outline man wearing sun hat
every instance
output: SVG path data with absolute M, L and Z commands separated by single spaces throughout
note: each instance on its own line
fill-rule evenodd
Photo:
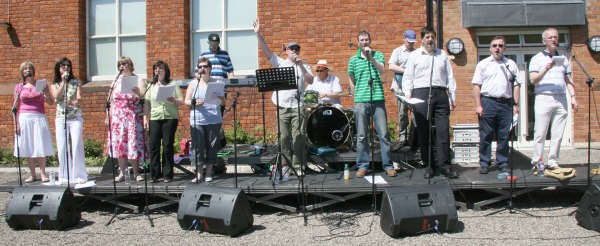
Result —
M 402 87 L 401 85 L 405 67 L 409 57 L 410 53 L 416 49 L 414 45 L 417 42 L 416 37 L 416 32 L 413 30 L 406 30 L 403 35 L 404 39 L 404 44 L 401 46 L 393 50 L 392 54 L 388 62 L 389 66 L 389 70 L 393 71 L 395 74 L 392 84 L 391 89 L 395 94 L 403 96 Z M 410 132 L 409 128 L 408 106 L 397 99 L 398 111 L 398 126 L 399 142 L 402 147 L 408 143 L 408 136 Z
M 306 90 L 311 90 L 315 91 L 319 93 L 319 103 L 329 103 L 335 105 L 341 105 L 340 96 L 342 89 L 338 77 L 334 75 L 330 75 L 327 60 L 319 60 L 316 66 L 317 77 L 315 76 L 312 83 L 310 83 Z

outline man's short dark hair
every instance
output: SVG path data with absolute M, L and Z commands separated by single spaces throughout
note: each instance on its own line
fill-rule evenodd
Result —
M 357 40 L 360 36 L 364 36 L 365 35 L 369 37 L 370 40 L 370 34 L 369 32 L 365 30 L 360 30 L 362 31 L 359 31 L 357 35 Z
M 502 40 L 505 44 L 506 42 L 505 37 L 500 35 L 496 36 L 494 36 L 490 42 L 490 45 L 493 41 L 498 40 Z
M 434 37 L 436 37 L 436 32 L 432 29 L 434 28 L 428 27 L 424 27 L 421 31 L 421 37 L 422 39 L 425 35 L 430 33 L 433 34 Z

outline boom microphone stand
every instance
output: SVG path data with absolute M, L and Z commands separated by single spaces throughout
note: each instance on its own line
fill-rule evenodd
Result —
M 15 143 L 17 151 L 18 177 L 19 175 L 19 186 L 22 186 L 22 177 L 21 164 L 20 151 L 19 138 L 20 134 L 17 134 L 17 130 L 19 126 L 17 118 L 18 118 L 17 109 L 17 104 L 19 104 L 20 99 L 20 95 L 22 91 L 24 83 L 22 83 L 19 91 L 16 96 L 17 96 L 14 102 L 11 111 L 12 115 L 13 113 L 13 118 L 15 129 Z
M 111 133 L 112 128 L 111 124 L 112 122 L 111 117 L 112 119 L 111 110 L 111 103 L 113 91 L 117 81 L 121 74 L 123 70 L 119 70 L 119 71 L 115 78 L 111 86 L 107 100 L 105 104 L 105 112 L 107 112 L 108 126 L 109 144 L 109 150 L 110 154 L 109 159 L 111 163 L 112 172 L 113 186 L 113 199 L 117 199 L 116 181 L 115 179 L 116 177 L 115 160 L 113 152 L 112 131 Z M 112 216 L 109 220 L 105 225 L 106 226 L 110 225 L 114 219 L 118 215 L 119 209 L 115 203 L 114 208 L 114 212 Z
M 147 218 L 151 226 L 154 227 L 154 224 L 150 216 L 150 212 L 148 198 L 148 176 L 147 178 L 148 170 L 148 164 L 145 157 L 146 153 L 146 129 L 144 128 L 144 124 L 142 121 L 142 130 L 143 134 L 142 143 L 143 141 L 142 150 L 142 154 L 141 156 L 144 169 L 144 206 L 143 213 Z M 156 80 L 153 80 L 151 84 L 145 88 L 145 91 L 139 99 L 138 103 L 142 110 L 142 116 L 144 113 L 144 100 L 146 94 L 150 88 L 154 85 Z M 150 122 L 150 116 L 147 116 Z M 156 74 L 154 78 L 157 78 Z
M 572 56 L 575 61 L 582 70 L 587 78 L 586 82 L 585 82 L 588 87 L 588 114 L 591 114 L 591 106 L 592 96 L 591 98 L 592 91 L 592 87 L 596 85 L 594 81 L 595 79 L 589 75 L 589 74 L 583 66 L 577 59 L 575 55 Z M 591 179 L 590 175 L 591 169 L 591 161 L 590 157 L 591 151 L 591 118 L 592 117 L 588 116 L 587 135 L 588 140 L 587 149 L 587 186 L 589 187 L 591 184 Z
M 369 54 L 370 52 L 366 50 L 367 56 L 367 64 L 369 71 L 369 77 L 370 77 L 368 82 L 369 86 L 369 91 L 370 97 L 369 106 L 368 127 L 367 125 L 369 136 L 370 160 L 369 166 L 371 167 L 372 171 L 371 175 L 372 191 L 372 208 L 374 213 L 377 214 L 378 212 L 376 208 L 377 206 L 376 194 L 375 173 L 374 160 L 373 162 L 374 154 L 374 139 L 372 126 L 374 122 L 374 111 L 373 94 L 374 88 L 373 83 L 373 79 L 371 67 L 372 64 L 368 57 L 374 54 Z
M 63 103 L 64 107 L 63 108 L 64 124 L 63 128 L 64 132 L 64 139 L 65 137 L 64 146 L 65 150 L 64 157 L 64 163 L 67 173 L 67 190 L 70 191 L 70 176 L 69 157 L 70 149 L 71 149 L 69 145 L 69 135 L 67 124 L 67 113 L 68 99 L 67 95 L 69 83 L 70 82 L 68 78 L 63 82 L 64 84 L 63 97 Z M 54 180 L 51 181 L 54 182 Z

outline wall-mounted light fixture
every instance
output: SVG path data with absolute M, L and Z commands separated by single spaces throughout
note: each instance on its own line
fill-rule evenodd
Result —
M 590 37 L 587 43 L 588 47 L 592 52 L 596 53 L 600 52 L 600 36 L 596 35 L 591 37 Z
M 446 45 L 446 47 L 448 51 L 451 55 L 458 55 L 464 51 L 464 45 L 463 41 L 459 38 L 452 38 L 450 39 L 449 39 Z

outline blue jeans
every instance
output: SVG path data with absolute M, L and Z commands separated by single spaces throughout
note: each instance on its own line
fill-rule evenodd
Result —
M 497 138 L 496 165 L 500 168 L 508 168 L 508 157 L 509 147 L 508 145 L 510 132 L 510 128 L 512 121 L 512 104 L 508 101 L 504 102 L 500 102 L 490 98 L 482 97 L 481 102 L 484 111 L 479 120 L 480 150 L 479 148 L 480 158 L 480 167 L 490 167 L 491 155 L 491 145 L 494 132 Z
M 367 170 L 369 167 L 369 141 L 368 134 L 369 118 L 372 114 L 376 132 L 380 143 L 382 167 L 386 170 L 393 169 L 393 166 L 390 161 L 390 139 L 387 127 L 387 122 L 385 104 L 383 101 L 373 102 L 374 110 L 370 110 L 370 103 L 366 102 L 356 103 L 354 105 L 354 113 L 356 118 L 357 136 L 357 165 L 359 169 Z

